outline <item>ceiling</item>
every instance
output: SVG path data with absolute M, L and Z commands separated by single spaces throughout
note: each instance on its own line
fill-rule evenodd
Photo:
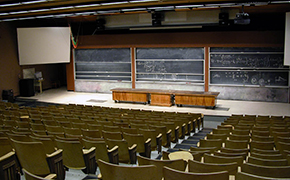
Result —
M 243 12 L 250 14 L 252 27 L 257 28 L 267 22 L 269 28 L 277 28 L 277 22 L 284 21 L 285 12 L 290 11 L 290 1 L 261 1 L 247 2 L 243 0 L 237 0 L 233 1 L 227 0 L 131 0 L 127 1 L 123 0 L 112 1 L 96 0 L 25 0 L 21 1 L 9 0 L 0 0 L 0 22 L 15 21 L 22 26 L 34 24 L 44 22 L 50 24 L 47 22 L 59 23 L 63 25 L 68 23 L 74 25 L 82 23 L 84 28 L 86 26 L 91 28 L 90 32 L 85 33 L 89 34 L 93 33 L 97 30 L 111 29 L 150 28 L 154 26 L 174 28 L 177 26 L 180 28 L 187 28 L 184 26 L 195 28 L 201 26 L 219 25 L 219 13 L 224 12 L 229 14 L 229 26 L 237 14 Z M 155 13 L 162 13 L 161 24 L 154 25 L 152 18 Z M 96 26 L 96 21 L 101 19 L 105 21 L 98 21 Z M 204 23 L 200 23 L 198 19 L 201 19 Z M 106 28 L 99 26 L 100 24 L 106 26 Z

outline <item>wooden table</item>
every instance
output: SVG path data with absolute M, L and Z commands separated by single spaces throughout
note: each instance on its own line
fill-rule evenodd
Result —
M 116 89 L 111 89 L 113 97 L 113 100 L 116 102 L 124 101 L 131 102 L 140 102 L 145 104 L 150 103 L 150 105 L 168 106 L 172 106 L 174 103 L 178 106 L 187 105 L 214 107 L 216 106 L 216 97 L 218 96 L 219 92 L 209 92 L 187 91 L 170 90 L 148 89 L 142 89 L 120 88 L 114 88 Z
M 188 91 L 175 91 L 175 103 L 177 106 L 186 105 L 203 106 L 210 107 L 214 108 L 216 105 L 216 98 L 219 94 L 219 92 L 206 92 Z

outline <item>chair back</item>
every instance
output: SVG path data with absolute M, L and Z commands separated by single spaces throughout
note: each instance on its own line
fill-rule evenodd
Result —
M 11 140 L 14 145 L 18 159 L 19 159 L 21 166 L 33 174 L 42 176 L 45 175 L 50 174 L 50 170 L 48 164 L 46 160 L 47 157 L 42 143 L 40 142 L 22 142 L 11 139 Z
M 80 142 L 78 141 L 69 141 L 57 139 L 55 139 L 57 147 L 57 148 L 62 149 L 63 149 L 63 164 L 69 168 L 76 169 L 84 169 L 86 168 L 83 156 L 82 148 L 83 148 Z
M 189 172 L 200 173 L 209 173 L 223 171 L 228 171 L 230 175 L 234 175 L 236 174 L 238 169 L 238 165 L 236 162 L 228 163 L 204 163 L 197 161 L 193 160 L 189 160 L 188 163 L 189 168 L 188 170 Z
M 257 165 L 249 163 L 244 163 L 241 167 L 241 172 L 243 172 L 260 176 L 263 176 L 275 178 L 289 178 L 290 176 L 290 166 L 265 166 Z
M 209 173 L 195 173 L 180 171 L 176 170 L 166 167 L 164 167 L 163 170 L 164 180 L 202 180 L 229 180 L 229 173 L 226 171 L 217 172 Z
M 127 179 L 134 180 L 159 180 L 157 174 L 157 170 L 156 166 L 152 165 L 140 166 L 122 166 L 109 163 L 106 162 L 101 160 L 98 160 L 98 164 L 100 169 L 100 172 L 102 176 L 102 180 L 129 180 Z
M 161 180 L 163 176 L 163 167 L 169 167 L 173 169 L 181 171 L 185 171 L 186 165 L 187 167 L 187 162 L 181 159 L 173 160 L 157 160 L 148 158 L 141 156 L 138 155 L 137 158 L 139 166 L 146 165 L 155 165 L 157 168 L 157 173 L 158 179 L 160 179 Z

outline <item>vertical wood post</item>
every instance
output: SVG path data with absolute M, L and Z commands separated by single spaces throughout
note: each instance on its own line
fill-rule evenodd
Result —
M 133 47 L 129 48 L 131 49 L 131 77 L 132 83 L 132 87 L 134 90 L 136 86 L 135 81 L 136 83 L 136 71 L 135 66 L 136 68 L 135 63 L 135 48 Z
M 204 91 L 207 92 L 209 91 L 209 47 L 204 47 L 205 62 L 204 67 L 205 67 L 204 70 L 205 71 L 204 74 L 204 83 L 205 81 L 204 87 Z

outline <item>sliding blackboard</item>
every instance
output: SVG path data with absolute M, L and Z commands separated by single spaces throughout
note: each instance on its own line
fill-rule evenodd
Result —
M 166 81 L 183 82 L 204 83 L 204 48 L 138 48 L 136 51 L 136 67 L 137 81 Z
M 212 84 L 231 85 L 248 85 L 269 86 L 288 86 L 289 77 L 288 72 L 289 71 L 275 71 L 277 72 L 269 71 L 248 71 L 244 70 L 240 71 L 232 70 L 212 70 L 210 73 L 210 81 Z
M 113 49 L 75 49 L 75 71 L 76 79 L 104 80 L 130 81 L 131 81 L 131 57 L 129 48 L 117 48 Z
M 240 85 L 275 86 L 279 86 L 283 87 L 288 86 L 289 78 L 289 67 L 283 65 L 284 49 L 279 47 L 253 47 L 223 47 L 219 48 L 210 48 L 210 84 L 233 85 Z

